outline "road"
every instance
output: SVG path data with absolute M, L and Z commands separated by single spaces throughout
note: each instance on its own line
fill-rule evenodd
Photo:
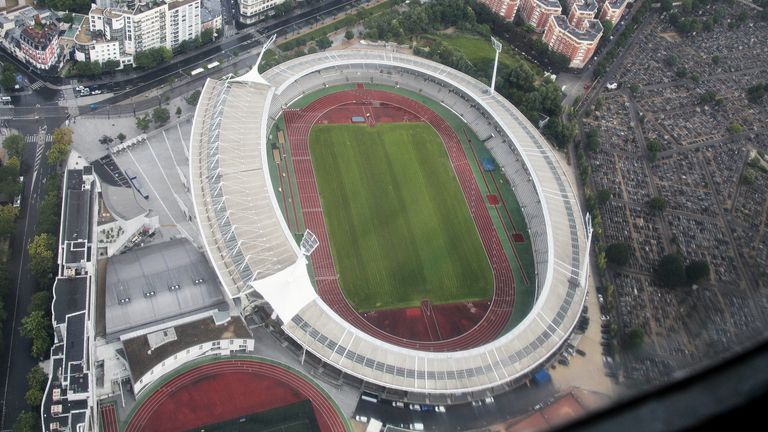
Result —
M 423 423 L 425 430 L 451 431 L 456 430 L 479 429 L 529 413 L 536 404 L 551 400 L 557 391 L 551 383 L 529 387 L 524 385 L 494 397 L 494 401 L 490 403 L 482 402 L 478 407 L 468 403 L 458 405 L 446 406 L 446 413 L 439 413 L 432 410 L 424 411 L 414 411 L 408 408 L 408 404 L 403 408 L 395 408 L 390 401 L 382 398 L 377 404 L 360 399 L 353 414 L 377 419 L 386 424 L 406 427 L 414 423 Z
M 41 195 L 42 180 L 56 169 L 48 166 L 46 156 L 50 143 L 46 143 L 40 151 L 35 143 L 25 144 L 21 170 L 25 179 L 22 200 L 22 208 L 17 225 L 9 261 L 9 276 L 13 282 L 12 287 L 6 298 L 6 305 L 8 316 L 3 332 L 3 348 L 0 360 L 2 399 L 2 412 L 0 412 L 0 430 L 10 429 L 20 411 L 27 409 L 24 399 L 26 388 L 26 373 L 38 362 L 29 355 L 30 342 L 21 336 L 18 331 L 21 319 L 25 316 L 32 294 L 36 288 L 36 282 L 24 268 L 28 260 L 27 245 L 34 235 Z M 40 125 L 46 125 L 46 133 L 59 126 L 64 119 L 63 117 L 51 117 L 44 121 L 26 120 L 9 121 L 7 126 L 17 129 L 24 135 L 38 134 Z

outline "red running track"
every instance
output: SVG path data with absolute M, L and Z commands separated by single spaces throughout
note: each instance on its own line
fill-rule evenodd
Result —
M 203 365 L 178 375 L 164 384 L 143 401 L 138 409 L 130 419 L 126 431 L 177 431 L 193 429 L 245 415 L 307 399 L 311 401 L 314 413 L 321 432 L 345 432 L 345 423 L 333 405 L 319 389 L 305 379 L 282 367 L 255 360 L 243 360 L 229 359 Z M 254 380 L 270 381 L 269 389 L 261 389 L 253 385 Z M 254 402 L 249 406 L 237 403 L 249 399 Z M 227 376 L 235 378 L 235 382 L 228 381 Z
M 319 245 L 311 256 L 319 296 L 338 314 L 349 323 L 376 338 L 399 346 L 419 350 L 444 352 L 468 349 L 487 343 L 496 338 L 506 325 L 511 315 L 514 302 L 514 277 L 501 241 L 489 213 L 484 199 L 458 137 L 449 124 L 441 117 L 426 106 L 407 97 L 384 91 L 358 88 L 353 90 L 345 90 L 322 97 L 302 109 L 287 109 L 283 111 L 302 211 L 306 227 L 318 237 Z M 392 335 L 374 326 L 358 314 L 344 296 L 338 281 L 322 210 L 315 176 L 311 161 L 308 138 L 312 126 L 328 111 L 338 106 L 351 103 L 370 104 L 375 101 L 389 104 L 409 111 L 431 125 L 442 139 L 491 266 L 494 280 L 494 292 L 489 311 L 478 324 L 466 333 L 451 339 L 436 341 L 414 341 Z
M 111 404 L 101 405 L 100 409 L 101 417 L 101 431 L 106 432 L 119 432 L 116 413 L 114 404 L 110 403 Z

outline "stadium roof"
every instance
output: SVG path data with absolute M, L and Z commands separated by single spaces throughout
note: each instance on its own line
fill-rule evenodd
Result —
M 199 100 L 192 131 L 192 148 L 190 152 L 190 169 L 191 189 L 197 218 L 210 260 L 230 296 L 237 297 L 250 289 L 248 283 L 276 274 L 300 260 L 300 254 L 287 227 L 276 211 L 277 202 L 267 178 L 265 140 L 266 103 L 273 89 L 267 83 L 207 80 Z
M 177 239 L 135 249 L 109 259 L 107 266 L 106 283 L 106 331 L 109 336 L 170 320 L 181 316 L 221 305 L 224 301 L 217 277 L 201 252 L 187 239 Z
M 261 75 L 250 74 L 235 80 L 208 81 L 199 100 L 191 142 L 192 178 L 195 205 L 208 253 L 232 297 L 255 288 L 271 305 L 283 321 L 283 330 L 311 353 L 343 371 L 373 383 L 397 389 L 427 393 L 461 393 L 502 387 L 508 382 L 527 377 L 566 341 L 578 320 L 586 293 L 588 249 L 584 224 L 572 186 L 546 140 L 513 105 L 467 75 L 425 59 L 386 50 L 344 50 L 304 56 L 279 65 Z M 333 85 L 348 83 L 351 76 L 357 81 L 369 81 L 409 88 L 447 103 L 452 96 L 463 106 L 450 108 L 465 114 L 481 109 L 490 114 L 500 135 L 486 143 L 497 162 L 510 178 L 528 222 L 536 262 L 538 297 L 532 311 L 516 328 L 487 345 L 459 352 L 427 352 L 398 347 L 374 338 L 347 323 L 307 287 L 293 284 L 306 279 L 295 274 L 302 258 L 280 212 L 263 167 L 268 152 L 264 145 L 267 128 L 292 101 L 311 91 Z M 215 169 L 217 152 L 238 150 L 240 169 L 254 173 L 250 176 L 228 175 Z M 250 204 L 262 217 L 244 218 L 238 223 L 227 223 L 227 211 L 238 202 L 243 190 L 249 191 Z M 281 301 L 277 280 L 281 282 L 283 297 L 293 297 L 293 301 Z M 453 90 L 436 96 L 445 86 Z M 224 187 L 234 192 L 234 198 L 228 197 Z M 243 275 L 240 267 L 250 267 Z

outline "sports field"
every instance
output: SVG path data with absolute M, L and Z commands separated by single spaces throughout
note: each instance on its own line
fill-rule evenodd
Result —
M 439 304 L 490 298 L 494 294 L 491 269 L 443 144 L 435 131 L 427 123 L 379 123 L 374 127 L 346 124 L 314 125 L 309 138 L 312 162 L 317 180 L 327 227 L 331 238 L 331 248 L 343 291 L 349 302 L 359 311 L 416 306 L 424 299 Z

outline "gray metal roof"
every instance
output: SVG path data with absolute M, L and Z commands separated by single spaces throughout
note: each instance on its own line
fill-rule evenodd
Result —
M 132 250 L 109 259 L 107 266 L 106 287 L 106 327 L 108 335 L 112 335 L 165 321 L 219 305 L 224 301 L 218 279 L 202 253 L 195 248 L 188 239 L 176 239 Z

